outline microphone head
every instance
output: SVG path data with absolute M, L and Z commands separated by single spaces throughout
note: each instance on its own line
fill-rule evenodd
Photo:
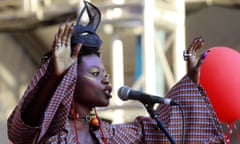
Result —
M 121 100 L 128 100 L 129 94 L 131 89 L 127 86 L 123 86 L 121 87 L 120 87 L 118 91 L 118 95 Z

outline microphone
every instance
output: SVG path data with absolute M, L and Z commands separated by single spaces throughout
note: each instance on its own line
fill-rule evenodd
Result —
M 134 90 L 133 90 L 127 86 L 124 86 L 120 87 L 118 91 L 118 95 L 120 98 L 120 99 L 124 101 L 129 100 L 138 100 L 144 104 L 153 104 L 157 103 L 171 105 L 171 106 L 174 105 L 178 105 L 177 103 L 172 100 L 168 98 L 164 98 L 157 96 L 152 95 L 144 93 Z

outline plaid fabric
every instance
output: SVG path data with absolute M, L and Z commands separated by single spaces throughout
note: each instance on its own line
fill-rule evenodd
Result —
M 177 142 L 180 143 L 182 138 L 183 128 L 182 130 L 183 120 L 184 115 L 184 128 L 185 130 L 184 143 L 224 143 L 224 135 L 220 123 L 206 94 L 202 87 L 198 86 L 194 83 L 193 83 L 189 77 L 184 77 L 181 81 L 174 86 L 168 93 L 166 97 L 171 98 L 181 106 L 182 110 L 178 107 L 175 106 L 161 105 L 158 107 L 159 117 L 165 122 L 166 126 Z M 161 138 L 160 143 L 168 143 L 166 138 Z
M 69 126 L 67 122 L 67 116 L 70 109 L 70 106 L 76 81 L 77 68 L 77 64 L 73 65 L 65 76 L 55 92 L 49 104 L 39 127 L 32 127 L 25 125 L 21 119 L 21 113 L 34 95 L 34 89 L 39 81 L 46 71 L 47 65 L 46 63 L 37 73 L 30 84 L 20 102 L 11 115 L 8 120 L 8 135 L 10 140 L 17 144 L 21 144 L 40 143 L 40 141 L 51 144 L 56 143 L 72 144 L 76 143 L 75 139 L 75 135 L 73 131 Z M 185 123 L 184 124 L 185 131 L 184 144 L 191 143 L 224 143 L 224 138 L 222 130 L 215 113 L 204 91 L 194 83 L 187 77 L 185 77 L 180 81 L 171 89 L 167 95 L 167 97 L 174 99 L 180 105 L 183 110 Z M 149 144 L 164 143 L 170 143 L 168 139 L 161 130 L 156 129 L 156 122 L 150 118 L 141 116 L 136 118 L 134 122 L 130 123 L 114 125 L 110 125 L 106 123 L 102 123 L 102 127 L 107 139 L 108 144 L 136 144 L 145 143 Z M 161 105 L 156 109 L 159 113 L 158 117 L 164 122 L 169 132 L 176 141 L 177 143 L 181 143 L 183 128 L 182 130 L 183 122 L 183 118 L 182 111 L 176 106 Z M 99 129 L 93 132 L 100 143 L 103 143 L 102 135 Z
M 38 127 L 32 127 L 25 125 L 21 118 L 21 113 L 25 108 L 28 104 L 34 95 L 34 93 L 37 89 L 38 85 L 41 81 L 41 79 L 45 74 L 47 70 L 48 62 L 46 64 L 42 65 L 33 78 L 19 103 L 16 107 L 13 112 L 10 116 L 8 120 L 8 135 L 10 140 L 15 144 L 24 144 L 37 143 L 46 135 L 56 133 L 65 129 L 66 120 L 70 110 L 73 94 L 75 87 L 77 75 L 77 62 L 71 67 L 63 79 L 54 93 L 41 121 L 41 125 Z

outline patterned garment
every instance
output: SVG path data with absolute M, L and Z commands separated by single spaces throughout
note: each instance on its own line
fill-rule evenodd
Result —
M 69 70 L 56 90 L 47 108 L 41 121 L 39 127 L 32 127 L 25 124 L 24 123 L 21 118 L 21 114 L 27 106 L 32 98 L 40 82 L 46 71 L 48 63 L 42 66 L 30 83 L 21 100 L 14 110 L 8 120 L 8 138 L 15 144 L 34 144 L 38 143 L 57 144 L 76 144 L 75 134 L 68 124 L 68 118 L 67 118 L 70 108 L 76 81 L 77 67 L 77 63 L 74 64 Z M 158 113 L 158 117 L 164 124 L 170 134 L 176 142 L 178 144 L 182 143 L 182 138 L 184 138 L 183 142 L 185 144 L 192 143 L 190 144 L 207 143 L 224 143 L 224 137 L 221 126 L 211 105 L 208 98 L 202 88 L 191 81 L 189 77 L 185 76 L 182 80 L 177 83 L 169 92 L 166 97 L 168 97 L 175 100 L 181 107 L 176 106 L 160 105 L 157 109 Z M 134 121 L 134 122 L 122 124 L 112 125 L 106 123 L 102 123 L 102 127 L 107 140 L 108 144 L 141 144 L 143 143 L 152 144 L 162 143 L 167 144 L 171 142 L 169 140 L 161 129 L 157 129 L 156 125 L 156 121 L 148 117 L 139 116 Z M 102 136 L 100 130 L 92 131 L 99 143 L 103 143 Z M 183 124 L 183 117 L 184 119 L 184 127 Z M 184 137 L 182 135 L 184 132 Z

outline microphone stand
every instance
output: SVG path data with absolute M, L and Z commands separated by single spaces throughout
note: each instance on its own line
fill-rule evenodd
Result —
M 152 119 L 156 120 L 158 128 L 160 128 L 164 133 L 167 137 L 171 143 L 172 144 L 176 144 L 176 142 L 170 134 L 165 126 L 165 124 L 161 121 L 159 117 L 157 117 L 158 112 L 153 109 L 153 105 L 147 104 L 145 103 L 144 105 L 147 110 L 149 113 Z

